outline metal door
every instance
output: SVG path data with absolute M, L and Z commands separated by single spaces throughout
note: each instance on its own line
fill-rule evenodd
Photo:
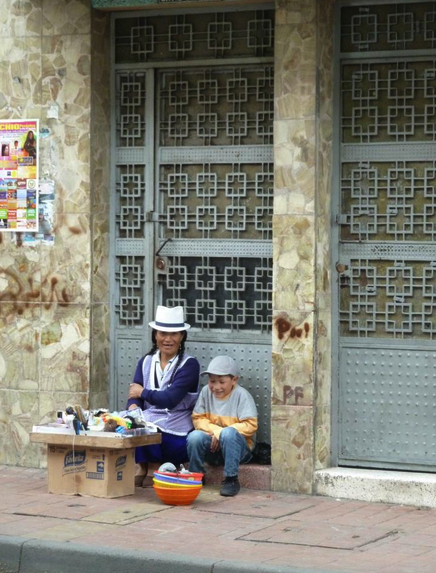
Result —
M 342 465 L 434 471 L 436 467 L 436 324 L 435 317 L 436 293 L 436 2 L 368 2 L 361 6 L 343 5 L 337 13 L 337 28 L 340 32 L 340 50 L 337 54 L 338 74 L 338 123 L 335 172 L 335 225 L 333 231 L 340 247 L 334 258 L 336 270 L 335 310 L 338 316 L 337 361 L 339 381 L 337 400 L 338 435 L 338 463 Z
M 183 305 L 192 328 L 188 334 L 188 349 L 205 368 L 212 357 L 221 353 L 233 355 L 241 368 L 241 384 L 251 391 L 259 408 L 261 425 L 260 440 L 269 440 L 270 409 L 273 167 L 272 157 L 273 87 L 273 12 L 264 8 L 243 12 L 209 12 L 179 15 L 173 12 L 164 17 L 156 15 L 115 18 L 115 66 L 114 82 L 116 125 L 115 131 L 116 155 L 114 217 L 114 310 L 115 334 L 113 342 L 114 365 L 113 404 L 122 405 L 137 361 L 150 346 L 149 322 L 158 303 L 170 306 Z

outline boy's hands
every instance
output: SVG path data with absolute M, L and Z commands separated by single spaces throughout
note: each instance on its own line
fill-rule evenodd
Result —
M 212 435 L 212 437 L 210 449 L 211 452 L 214 453 L 220 450 L 220 445 L 219 441 L 216 437 Z

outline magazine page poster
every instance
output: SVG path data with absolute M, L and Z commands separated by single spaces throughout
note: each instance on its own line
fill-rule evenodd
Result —
M 54 213 L 55 191 L 55 184 L 53 180 L 43 178 L 39 178 L 39 194 L 38 219 L 39 223 L 37 232 L 25 232 L 20 235 L 20 239 L 23 245 L 29 246 L 41 244 L 54 245 Z
M 38 165 L 37 161 L 38 155 L 38 120 L 0 120 L 0 231 L 29 232 L 34 232 L 38 230 Z

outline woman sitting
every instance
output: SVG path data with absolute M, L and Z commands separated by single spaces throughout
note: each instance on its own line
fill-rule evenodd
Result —
M 161 433 L 162 444 L 138 447 L 135 452 L 135 458 L 138 465 L 135 478 L 135 485 L 145 487 L 151 483 L 152 477 L 147 478 L 150 463 L 159 465 L 163 462 L 171 462 L 177 466 L 188 460 L 187 449 L 187 434 L 193 429 L 191 414 L 199 393 L 199 375 L 200 367 L 198 361 L 185 353 L 185 343 L 190 325 L 184 322 L 183 307 L 170 308 L 158 305 L 155 320 L 148 325 L 152 327 L 152 348 L 138 363 L 133 382 L 129 389 L 128 410 L 139 406 L 143 410 L 145 419 L 155 424 Z

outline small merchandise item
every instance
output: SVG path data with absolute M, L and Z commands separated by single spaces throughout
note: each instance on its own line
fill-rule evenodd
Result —
M 67 406 L 64 411 L 56 411 L 56 421 L 45 425 L 53 428 L 52 434 L 58 429 L 59 433 L 74 433 L 78 434 L 84 432 L 91 435 L 95 432 L 104 432 L 118 435 L 120 437 L 127 437 L 147 435 L 157 433 L 158 429 L 153 423 L 145 421 L 142 410 L 140 408 L 119 412 L 110 412 L 106 409 L 92 410 L 84 410 L 81 406 L 76 404 L 75 406 Z
M 167 473 L 155 472 L 154 474 L 155 478 L 163 482 L 180 485 L 203 485 L 201 480 L 202 474 L 197 474 L 198 478 L 199 479 L 195 479 L 196 476 L 185 477 L 181 477 L 181 475 L 171 475 Z
M 166 462 L 159 467 L 158 472 L 176 472 L 177 470 L 175 465 L 170 462 Z
M 190 488 L 201 488 L 203 483 L 199 482 L 194 482 L 190 481 L 185 483 L 173 483 L 166 481 L 161 480 L 163 479 L 157 479 L 155 476 L 153 479 L 153 484 L 160 487 L 169 488 L 177 488 L 181 489 Z
M 155 493 L 162 502 L 168 505 L 190 505 L 198 497 L 203 485 L 202 481 L 203 473 L 191 473 L 182 466 L 180 471 L 163 471 L 171 467 L 176 469 L 174 465 L 169 463 L 164 463 L 154 474 L 153 485 Z
M 164 504 L 169 505 L 175 506 L 182 505 L 188 505 L 192 504 L 199 494 L 201 490 L 201 487 L 177 488 L 173 488 L 161 487 L 154 484 L 154 490 L 157 496 Z

